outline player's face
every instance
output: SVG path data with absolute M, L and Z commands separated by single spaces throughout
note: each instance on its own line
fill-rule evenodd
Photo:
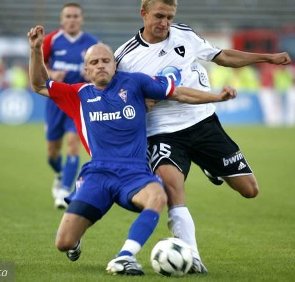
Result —
M 66 7 L 62 10 L 61 15 L 61 22 L 60 20 L 61 26 L 65 32 L 73 36 L 77 35 L 81 30 L 81 29 L 83 22 L 83 18 L 82 11 L 80 8 L 76 7 Z
M 111 80 L 115 73 L 116 69 L 116 65 L 113 54 L 109 49 L 103 46 L 99 46 L 95 45 L 88 50 L 85 57 L 85 69 L 87 77 L 100 89 L 104 89 Z
M 141 15 L 143 19 L 144 24 L 144 28 L 143 37 L 147 42 L 152 43 L 157 43 L 162 41 L 166 39 L 168 35 L 169 29 L 172 23 L 176 13 L 176 7 L 172 6 L 160 2 L 156 2 L 150 6 L 147 10 L 141 9 Z

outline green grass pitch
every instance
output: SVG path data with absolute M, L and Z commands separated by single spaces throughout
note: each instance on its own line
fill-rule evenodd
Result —
M 54 209 L 50 189 L 53 175 L 46 163 L 45 144 L 42 124 L 11 126 L 0 125 L 0 157 L 1 161 L 0 194 L 0 270 L 4 263 L 12 263 L 15 267 L 16 281 L 178 281 L 295 281 L 295 180 L 295 128 L 238 127 L 226 127 L 227 131 L 240 146 L 256 175 L 260 185 L 260 195 L 255 199 L 244 199 L 225 185 L 217 187 L 210 183 L 197 167 L 193 166 L 186 183 L 187 203 L 196 222 L 198 243 L 202 258 L 209 271 L 209 275 L 203 276 L 188 275 L 182 278 L 170 278 L 162 277 L 154 273 L 149 262 L 149 255 L 153 245 L 161 238 L 171 236 L 166 226 L 167 215 L 164 211 L 156 231 L 138 256 L 139 262 L 143 265 L 146 275 L 142 277 L 122 277 L 108 275 L 105 270 L 107 263 L 117 253 L 124 241 L 130 224 L 137 215 L 114 206 L 104 218 L 88 231 L 83 240 L 83 252 L 78 262 L 69 262 L 63 253 L 58 252 L 54 246 L 55 233 L 63 212 Z M 82 160 L 87 161 L 87 155 L 83 153 Z

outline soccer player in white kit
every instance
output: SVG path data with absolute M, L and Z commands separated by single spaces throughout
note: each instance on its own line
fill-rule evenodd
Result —
M 149 150 L 151 167 L 163 179 L 168 196 L 169 216 L 169 226 L 174 236 L 179 237 L 191 245 L 194 251 L 194 262 L 191 273 L 206 273 L 207 269 L 202 262 L 198 250 L 195 235 L 195 226 L 188 209 L 185 205 L 184 184 L 192 161 L 197 164 L 214 184 L 219 185 L 224 181 L 232 188 L 245 197 L 252 198 L 258 194 L 258 184 L 254 175 L 238 146 L 224 131 L 215 112 L 215 108 L 213 104 L 190 105 L 172 101 L 163 101 L 156 103 L 147 116 L 147 134 L 149 138 Z M 230 49 L 222 50 L 213 46 L 207 41 L 199 36 L 188 25 L 172 23 L 176 13 L 177 5 L 177 0 L 142 0 L 141 10 L 144 26 L 135 36 L 118 48 L 115 53 L 118 70 L 133 72 L 141 72 L 151 75 L 165 75 L 174 79 L 176 86 L 185 86 L 207 91 L 211 90 L 206 70 L 200 65 L 199 60 L 212 61 L 220 65 L 228 67 L 240 67 L 251 64 L 263 62 L 286 65 L 290 63 L 290 56 L 286 53 L 266 54 L 250 53 Z

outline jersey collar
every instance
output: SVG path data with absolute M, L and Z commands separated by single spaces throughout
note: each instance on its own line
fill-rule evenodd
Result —
M 63 33 L 65 37 L 65 39 L 66 37 L 68 41 L 72 43 L 76 42 L 76 41 L 80 39 L 83 34 L 83 33 L 81 30 L 77 35 L 73 36 L 70 35 L 64 31 L 63 32 Z
M 144 40 L 142 36 L 143 30 L 144 32 L 144 27 L 142 27 L 138 32 L 135 37 L 138 42 L 145 47 L 155 46 L 156 44 L 160 44 L 164 41 L 160 42 L 154 44 L 151 44 Z M 168 36 L 166 39 L 166 41 L 169 37 L 170 33 L 169 31 Z

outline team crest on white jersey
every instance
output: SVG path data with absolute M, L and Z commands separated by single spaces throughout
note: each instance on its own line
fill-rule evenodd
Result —
M 173 66 L 167 66 L 159 72 L 158 73 L 159 76 L 163 76 L 171 78 L 173 80 L 174 80 L 176 86 L 179 86 L 181 82 L 181 72 L 182 70 L 177 68 Z
M 127 90 L 121 89 L 120 90 L 118 94 L 122 100 L 126 103 L 127 101 Z
M 178 46 L 180 47 L 175 47 L 174 49 L 177 54 L 183 57 L 184 57 L 185 53 L 185 47 L 183 46 Z

